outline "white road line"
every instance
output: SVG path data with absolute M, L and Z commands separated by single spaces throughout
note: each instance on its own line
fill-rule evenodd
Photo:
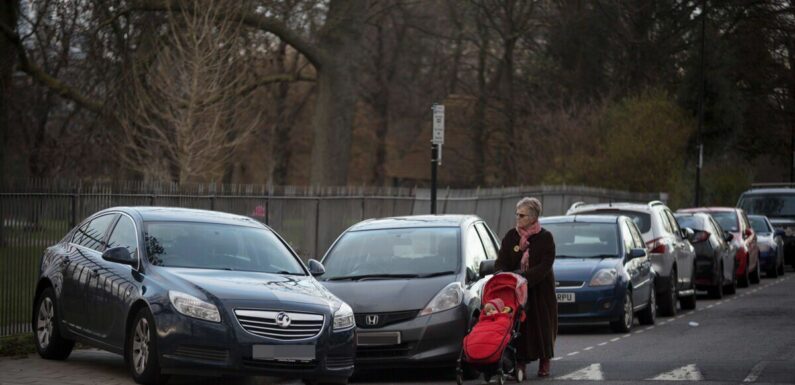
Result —
M 715 305 L 719 305 L 723 303 L 723 301 L 719 301 L 715 303 Z
M 554 357 L 550 360 L 553 361 L 557 361 L 562 359 L 562 357 Z
M 688 315 L 692 315 L 696 312 L 695 311 L 691 311 L 686 314 Z
M 580 351 L 576 351 L 574 352 L 568 353 L 567 356 L 573 356 L 580 353 L 578 352 Z
M 589 366 L 563 376 L 554 378 L 557 380 L 580 380 L 599 381 L 604 380 L 604 375 L 602 371 L 601 366 L 598 362 Z
M 651 330 L 655 328 L 655 326 L 648 326 L 650 327 L 646 327 L 645 330 Z
M 603 343 L 599 343 L 598 346 L 604 346 L 608 344 L 608 342 L 601 342 Z
M 650 380 L 680 381 L 699 381 L 703 380 L 703 376 L 700 371 L 695 364 L 691 364 L 686 366 L 678 368 L 668 372 L 662 373 L 653 378 L 648 379 Z
M 639 331 L 635 331 L 634 334 L 639 334 L 644 332 L 644 330 L 637 330 Z
M 620 338 L 624 339 L 627 338 L 631 336 L 631 334 L 625 334 L 627 335 L 624 335 Z
M 708 309 L 712 308 L 715 306 L 711 304 L 712 305 L 708 305 L 707 308 Z
M 612 339 L 611 338 L 610 342 L 615 342 L 619 340 L 621 338 L 617 337 Z
M 763 361 L 761 361 L 753 367 L 748 375 L 744 380 L 743 382 L 755 382 L 758 378 L 767 365 L 767 362 Z
M 675 318 L 680 319 L 684 317 L 686 315 L 680 315 Z
M 592 346 L 590 346 L 585 348 L 582 350 L 587 351 L 591 350 L 595 347 Z

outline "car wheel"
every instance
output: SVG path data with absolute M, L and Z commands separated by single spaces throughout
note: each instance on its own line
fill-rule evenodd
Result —
M 44 359 L 59 360 L 64 360 L 69 356 L 74 346 L 74 341 L 62 337 L 59 328 L 59 321 L 55 299 L 54 290 L 51 288 L 46 288 L 40 295 L 37 300 L 34 309 L 34 316 L 32 326 L 36 349 L 39 355 Z
M 141 384 L 161 384 L 166 382 L 168 377 L 161 374 L 158 356 L 156 338 L 156 327 L 151 313 L 148 308 L 143 308 L 138 311 L 127 334 L 126 355 L 127 360 L 130 371 L 134 380 Z
M 676 315 L 676 307 L 678 298 L 677 289 L 677 274 L 675 269 L 673 269 L 669 278 L 669 286 L 664 295 L 659 302 L 659 311 L 661 315 L 666 316 L 672 316 Z
M 758 260 L 757 263 L 756 267 L 754 271 L 751 275 L 750 278 L 750 282 L 753 284 L 759 284 L 760 282 L 760 264 Z
M 695 309 L 697 305 L 696 300 L 697 298 L 695 288 L 695 265 L 693 268 L 690 280 L 691 284 L 691 290 L 693 291 L 692 295 L 687 296 L 680 299 L 680 305 L 683 310 L 691 310 Z
M 656 293 L 652 282 L 652 290 L 650 290 L 650 294 L 647 307 L 638 314 L 639 322 L 645 325 L 653 325 L 656 320 L 656 309 L 657 305 L 656 300 Z
M 738 287 L 743 288 L 745 288 L 749 286 L 750 282 L 750 275 L 748 263 L 746 265 L 745 271 L 743 275 L 738 281 Z
M 625 333 L 630 331 L 634 322 L 633 306 L 631 292 L 630 290 L 626 290 L 625 297 L 623 303 L 623 311 L 619 320 L 610 322 L 610 327 L 614 332 Z
M 719 277 L 717 285 L 708 289 L 709 296 L 715 299 L 719 299 L 723 298 L 724 294 L 724 285 L 725 287 L 723 272 L 724 267 L 721 262 L 719 273 Z

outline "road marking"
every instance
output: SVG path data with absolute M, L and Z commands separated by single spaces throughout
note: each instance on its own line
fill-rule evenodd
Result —
M 712 305 L 708 305 L 707 308 L 708 309 L 712 308 L 715 306 L 711 304 Z
M 585 348 L 582 350 L 587 351 L 591 350 L 595 347 L 592 346 L 590 346 Z
M 719 301 L 715 303 L 715 305 L 719 305 L 723 303 L 723 301 Z
M 696 312 L 695 311 L 691 311 L 686 314 L 688 315 L 692 315 Z
M 611 338 L 610 342 L 615 342 L 619 340 L 621 338 L 617 337 L 612 339 Z
M 694 363 L 689 365 L 685 366 L 675 369 L 671 371 L 660 374 L 653 378 L 648 379 L 650 380 L 680 381 L 699 381 L 703 380 L 703 376 L 700 371 Z
M 550 360 L 553 361 L 557 361 L 562 359 L 562 357 L 554 357 Z
M 580 353 L 578 352 L 580 351 L 576 351 L 574 352 L 568 353 L 567 356 L 573 356 Z
M 627 338 L 631 336 L 631 334 L 625 334 L 627 335 L 624 335 L 620 338 L 624 339 Z
M 644 332 L 644 330 L 638 330 L 632 333 L 636 334 L 640 334 Z
M 767 366 L 767 362 L 763 361 L 761 361 L 753 367 L 748 375 L 744 380 L 743 382 L 755 382 L 758 378 L 761 373 L 765 368 Z
M 608 342 L 601 342 L 603 343 L 599 343 L 598 346 L 604 346 L 608 344 Z
M 557 377 L 554 379 L 563 380 L 582 380 L 599 381 L 604 380 L 604 375 L 602 371 L 601 366 L 598 362 L 589 366 L 563 376 Z
M 651 330 L 655 328 L 655 326 L 648 326 L 650 327 L 646 327 L 645 330 Z
M 680 319 L 684 317 L 686 315 L 680 315 L 675 318 Z

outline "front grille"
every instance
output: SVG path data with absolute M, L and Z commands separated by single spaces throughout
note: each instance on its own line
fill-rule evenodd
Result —
M 355 314 L 356 325 L 360 328 L 378 328 L 413 319 L 417 316 L 419 310 L 411 310 L 407 311 L 378 313 L 359 313 Z
M 583 286 L 585 282 L 581 281 L 556 281 L 556 288 L 578 288 Z
M 414 344 L 410 343 L 404 343 L 398 345 L 376 346 L 357 346 L 356 355 L 356 359 L 394 358 L 404 357 L 408 356 L 410 351 L 414 348 Z
M 330 356 L 326 358 L 326 368 L 344 368 L 354 366 L 354 358 L 349 356 L 343 357 L 336 357 Z
M 190 346 L 178 346 L 175 351 L 175 355 L 191 358 L 215 361 L 226 361 L 229 355 L 229 351 L 225 349 L 214 348 L 210 347 Z
M 590 302 L 585 303 L 558 303 L 558 314 L 579 314 L 592 312 L 594 304 Z
M 235 313 L 241 326 L 248 332 L 259 336 L 282 340 L 297 340 L 311 338 L 317 336 L 323 328 L 324 322 L 324 316 L 320 314 L 268 311 L 248 310 L 235 310 Z M 277 324 L 277 317 L 281 312 L 289 318 L 289 322 L 286 326 Z
M 303 362 L 297 361 L 293 362 L 289 361 L 261 360 L 256 360 L 249 358 L 242 358 L 243 367 L 251 369 L 274 370 L 314 370 L 317 366 L 317 361 Z

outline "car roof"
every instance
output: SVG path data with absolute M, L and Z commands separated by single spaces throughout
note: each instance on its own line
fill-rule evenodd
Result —
M 613 215 L 605 214 L 601 215 L 595 214 L 589 214 L 587 215 L 570 215 L 546 217 L 542 217 L 540 220 L 542 224 L 567 223 L 605 223 L 609 224 L 618 222 L 619 215 Z
M 419 215 L 381 218 L 364 220 L 350 227 L 347 231 L 354 231 L 384 229 L 397 228 L 434 227 L 460 227 L 467 223 L 482 220 L 478 216 L 472 215 L 451 215 Z
M 778 187 L 774 188 L 768 187 L 761 187 L 759 188 L 753 188 L 744 192 L 742 195 L 754 195 L 775 194 L 795 194 L 795 188 Z
M 190 222 L 213 223 L 255 227 L 266 227 L 265 225 L 251 218 L 243 216 L 215 211 L 196 209 L 168 207 L 146 206 L 135 206 L 131 207 L 114 207 L 102 211 L 121 211 L 130 214 L 136 214 L 145 222 L 171 221 Z
M 699 207 L 697 208 L 690 208 L 680 209 L 676 211 L 679 213 L 685 213 L 706 212 L 726 212 L 737 211 L 739 208 L 729 207 Z

